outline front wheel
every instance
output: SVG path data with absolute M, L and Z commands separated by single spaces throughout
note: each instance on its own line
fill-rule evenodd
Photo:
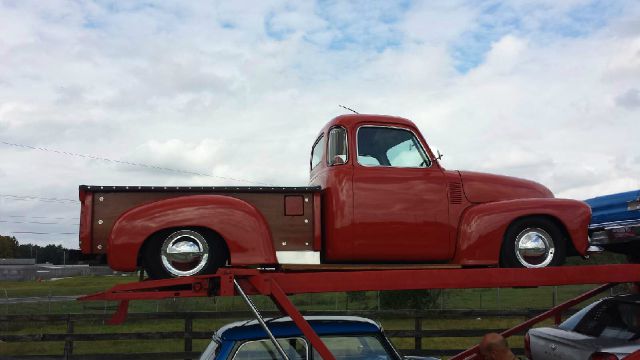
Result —
M 143 250 L 145 268 L 150 278 L 157 279 L 215 273 L 220 266 L 224 265 L 229 255 L 223 240 L 211 231 L 204 229 L 179 229 L 172 231 L 159 233 L 151 237 Z
M 501 257 L 500 262 L 502 267 L 514 267 L 541 268 L 549 266 L 558 266 L 563 264 L 566 256 L 566 242 L 562 232 L 554 222 L 544 218 L 527 218 L 516 221 L 510 225 L 506 232 L 501 252 Z

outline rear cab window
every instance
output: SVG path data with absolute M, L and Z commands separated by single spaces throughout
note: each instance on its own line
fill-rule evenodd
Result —
M 342 165 L 348 162 L 348 152 L 347 133 L 345 128 L 341 127 L 336 127 L 329 130 L 329 135 L 327 157 L 327 163 L 329 166 Z

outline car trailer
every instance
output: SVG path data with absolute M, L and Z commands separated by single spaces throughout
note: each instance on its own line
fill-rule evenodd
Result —
M 271 269 L 221 268 L 216 274 L 146 281 L 117 285 L 106 291 L 78 298 L 84 300 L 119 301 L 118 308 L 109 323 L 116 324 L 124 322 L 127 316 L 129 300 L 154 300 L 181 297 L 241 296 L 250 308 L 271 339 L 279 353 L 286 359 L 288 358 L 271 333 L 248 295 L 268 295 L 283 313 L 290 316 L 324 360 L 334 360 L 334 357 L 288 297 L 293 294 L 358 291 L 440 289 L 529 287 L 586 284 L 603 284 L 598 287 L 559 305 L 502 333 L 505 338 L 553 316 L 557 325 L 563 311 L 618 284 L 625 283 L 640 283 L 640 264 L 617 264 L 611 265 L 567 266 L 531 269 L 525 268 L 461 268 L 457 266 L 437 265 L 420 265 L 314 266 L 295 266 Z M 476 346 L 450 358 L 456 360 L 475 358 L 478 350 Z

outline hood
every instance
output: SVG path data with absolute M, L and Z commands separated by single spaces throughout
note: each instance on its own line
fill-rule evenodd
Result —
M 538 183 L 528 180 L 513 177 L 483 173 L 464 171 L 459 171 L 462 182 L 464 193 L 467 199 L 473 203 L 480 203 L 529 198 L 554 198 L 553 193 L 546 187 Z

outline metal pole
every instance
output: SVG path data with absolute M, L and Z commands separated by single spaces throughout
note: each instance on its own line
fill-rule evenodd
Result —
M 253 313 L 257 320 L 261 326 L 265 331 L 280 354 L 285 360 L 289 360 L 289 358 L 270 330 L 267 325 L 264 321 L 259 311 L 251 299 L 247 296 L 238 283 L 235 278 L 233 280 L 234 286 L 236 290 L 247 304 Z

